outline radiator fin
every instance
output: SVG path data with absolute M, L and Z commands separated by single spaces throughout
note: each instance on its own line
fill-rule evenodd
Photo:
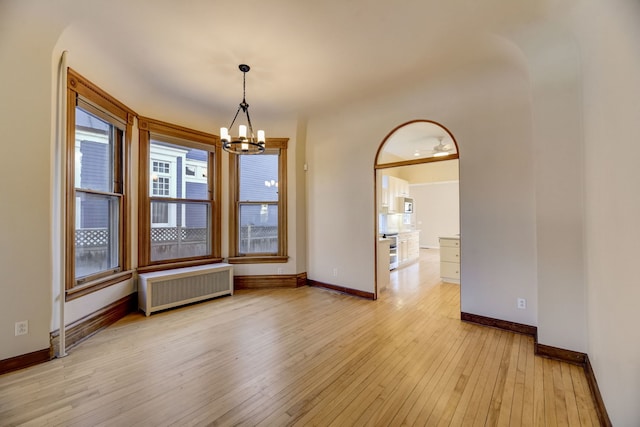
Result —
M 154 282 L 151 297 L 151 303 L 152 307 L 156 307 L 196 298 L 207 295 L 215 296 L 215 294 L 221 293 L 229 290 L 229 276 L 227 271 L 219 271 L 210 273 L 165 280 Z

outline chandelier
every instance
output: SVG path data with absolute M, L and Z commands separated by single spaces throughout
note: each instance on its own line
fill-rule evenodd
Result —
M 249 105 L 246 101 L 246 74 L 251 68 L 245 64 L 240 64 L 239 68 L 243 75 L 243 98 L 228 129 L 223 127 L 220 130 L 220 137 L 224 150 L 230 153 L 237 154 L 258 154 L 265 151 L 265 133 L 262 129 L 257 131 L 257 138 L 254 133 L 248 110 Z M 239 125 L 238 136 L 234 137 L 230 136 L 229 132 L 232 128 L 241 110 L 245 114 L 247 125 Z

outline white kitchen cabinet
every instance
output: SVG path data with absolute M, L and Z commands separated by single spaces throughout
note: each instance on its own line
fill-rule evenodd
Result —
M 419 248 L 420 250 L 419 242 L 420 240 L 419 235 L 419 231 L 416 231 L 409 233 L 408 246 L 408 255 L 410 260 L 413 261 L 418 260 L 420 255 Z
M 399 267 L 400 267 L 408 263 L 408 238 L 407 233 L 398 233 L 398 255 Z
M 399 206 L 398 197 L 409 197 L 409 185 L 408 181 L 389 175 L 382 175 L 379 183 L 380 191 L 379 196 L 380 200 L 379 207 L 379 212 L 395 213 L 399 213 L 403 212 L 403 206 Z
M 388 204 L 390 213 L 394 213 L 399 212 L 398 210 L 397 195 L 399 191 L 400 183 L 400 179 L 389 175 L 389 181 Z
M 377 186 L 378 208 L 378 213 L 387 213 L 389 207 L 388 203 L 389 199 L 389 176 L 387 175 L 377 174 Z
M 418 260 L 419 258 L 419 231 L 411 231 L 409 232 L 402 232 L 398 233 L 398 249 L 399 267 L 409 264 Z
M 378 239 L 377 256 L 377 288 L 378 292 L 388 287 L 390 282 L 390 249 L 391 239 Z
M 460 241 L 459 237 L 439 237 L 440 251 L 440 274 L 442 281 L 460 284 Z
M 402 179 L 398 179 L 398 181 L 397 185 L 398 185 L 396 197 L 409 197 L 409 182 L 405 180 Z

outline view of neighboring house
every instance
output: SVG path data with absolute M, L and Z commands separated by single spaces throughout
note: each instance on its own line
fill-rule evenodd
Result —
M 208 184 L 207 151 L 166 142 L 159 136 L 151 140 L 149 162 L 150 168 L 149 195 L 151 199 L 151 259 L 156 260 L 170 259 L 178 256 L 196 256 L 210 252 L 210 239 L 207 227 L 208 205 L 197 201 L 207 198 Z M 241 158 L 240 213 L 240 228 L 239 245 L 241 253 L 273 252 L 277 250 L 277 239 L 278 163 L 277 156 L 261 155 Z M 113 209 L 119 209 L 119 201 L 114 197 L 88 195 L 79 191 L 76 195 L 76 276 L 81 277 L 97 271 L 108 270 L 110 263 L 118 257 L 108 242 L 115 237 L 110 230 L 118 230 L 113 222 L 117 215 L 112 215 Z M 76 111 L 76 140 L 75 147 L 76 177 L 76 188 L 107 191 L 116 185 L 110 171 L 96 166 L 108 164 L 107 158 L 113 159 L 114 146 L 108 142 L 112 140 L 109 134 L 119 130 L 95 115 L 77 106 Z

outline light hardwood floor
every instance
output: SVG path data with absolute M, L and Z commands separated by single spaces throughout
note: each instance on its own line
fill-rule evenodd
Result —
M 438 282 L 437 250 L 423 250 L 420 262 L 392 273 L 392 283 L 375 302 L 316 288 L 254 290 L 239 291 L 236 295 L 156 314 L 146 319 L 142 314 L 132 314 L 71 350 L 69 356 L 0 377 L 0 425 L 67 426 L 261 425 L 265 426 L 302 425 L 366 426 L 432 425 L 453 426 L 489 425 L 513 426 L 598 425 L 597 415 L 582 368 L 534 356 L 532 338 L 460 322 L 459 285 Z

